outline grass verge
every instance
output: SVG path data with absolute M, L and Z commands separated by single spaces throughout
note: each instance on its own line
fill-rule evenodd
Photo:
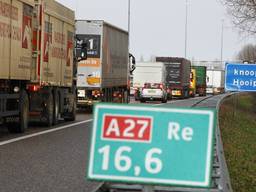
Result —
M 256 192 L 256 94 L 248 93 L 243 93 L 226 99 L 221 106 L 219 114 L 220 120 L 220 125 L 222 136 L 224 146 L 225 156 L 230 174 L 232 187 L 235 192 Z

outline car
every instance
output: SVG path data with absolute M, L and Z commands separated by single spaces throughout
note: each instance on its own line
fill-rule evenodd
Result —
M 166 87 L 161 83 L 145 83 L 143 88 L 142 89 L 140 96 L 140 100 L 142 103 L 148 101 L 154 101 L 152 100 L 161 101 L 162 103 L 166 103 L 167 101 L 167 94 Z

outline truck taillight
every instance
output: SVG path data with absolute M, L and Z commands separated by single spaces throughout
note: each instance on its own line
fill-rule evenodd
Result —
M 27 88 L 30 92 L 36 92 L 40 90 L 41 89 L 40 85 L 28 85 Z

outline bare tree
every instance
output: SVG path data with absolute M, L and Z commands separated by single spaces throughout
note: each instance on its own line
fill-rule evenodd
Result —
M 242 31 L 240 32 L 245 32 L 251 34 L 255 34 L 256 32 L 256 0 L 221 0 L 227 8 L 228 12 L 231 16 L 236 27 L 237 27 Z
M 237 59 L 243 61 L 245 61 L 251 63 L 255 63 L 256 61 L 256 46 L 251 44 L 247 44 L 249 45 L 245 45 L 239 52 L 237 56 Z
M 245 45 L 240 51 L 237 56 L 237 59 L 242 61 L 245 62 L 252 63 L 256 63 L 256 45 L 248 44 L 249 45 Z M 255 106 L 256 106 L 256 92 L 251 92 L 253 93 L 250 93 L 254 99 L 252 100 L 254 105 Z M 256 107 L 253 107 L 252 106 L 252 110 L 255 114 L 256 112 Z

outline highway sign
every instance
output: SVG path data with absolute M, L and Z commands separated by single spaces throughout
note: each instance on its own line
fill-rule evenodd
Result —
M 256 64 L 228 64 L 227 63 L 226 68 L 225 88 L 228 91 L 256 91 Z
M 126 105 L 97 104 L 94 109 L 94 121 L 92 135 L 88 173 L 88 178 L 96 180 L 106 181 L 140 183 L 145 184 L 170 185 L 200 187 L 207 187 L 210 185 L 213 144 L 215 121 L 215 110 L 193 109 L 166 108 Z

